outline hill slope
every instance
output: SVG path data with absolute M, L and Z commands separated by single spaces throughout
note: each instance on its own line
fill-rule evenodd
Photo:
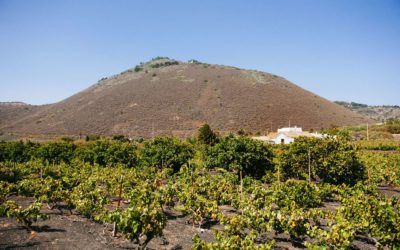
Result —
M 6 126 L 12 121 L 16 121 L 23 117 L 32 113 L 40 109 L 42 107 L 30 105 L 22 102 L 0 102 L 0 128 Z
M 342 107 L 303 89 L 280 77 L 266 73 L 223 66 L 198 63 L 184 63 L 166 59 L 157 59 L 107 79 L 103 79 L 89 88 L 58 103 L 40 107 L 16 116 L 12 119 L 5 117 L 0 105 L 0 119 L 4 120 L 0 127 L 2 133 L 13 133 L 19 136 L 46 136 L 98 134 L 108 135 L 123 134 L 132 137 L 147 137 L 159 134 L 172 134 L 180 136 L 192 135 L 203 123 L 207 122 L 215 129 L 221 132 L 235 131 L 242 129 L 253 132 L 263 132 L 290 124 L 300 126 L 306 129 L 328 127 L 332 125 L 355 125 L 365 122 L 365 118 Z
M 335 103 L 345 107 L 349 109 L 366 117 L 368 117 L 377 121 L 384 121 L 390 119 L 400 119 L 400 106 L 395 105 L 393 106 L 388 105 L 374 106 L 352 102 L 335 101 Z

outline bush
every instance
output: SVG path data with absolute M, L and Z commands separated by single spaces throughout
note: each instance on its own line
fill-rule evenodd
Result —
M 289 180 L 275 187 L 276 189 L 273 195 L 274 202 L 280 207 L 288 207 L 294 204 L 299 207 L 304 208 L 314 208 L 320 206 L 327 195 L 324 190 L 320 188 L 314 183 L 309 183 L 305 181 Z
M 374 131 L 387 132 L 391 134 L 400 134 L 400 120 L 396 119 L 389 119 L 385 124 L 374 126 L 370 129 Z
M 41 144 L 31 142 L 29 141 L 24 143 L 23 141 L 11 142 L 0 141 L 0 161 L 9 161 L 15 163 L 21 163 L 26 162 L 37 156 L 37 150 L 40 145 Z
M 109 145 L 106 152 L 107 152 L 106 163 L 109 165 L 114 166 L 118 164 L 122 164 L 126 166 L 131 167 L 137 164 L 136 149 L 136 145 L 127 142 L 123 142 L 117 141 L 109 144 Z
M 168 60 L 171 58 L 163 56 L 162 56 L 159 56 L 152 58 L 151 61 L 161 60 L 166 59 L 164 60 Z
M 73 144 L 68 142 L 47 142 L 49 143 L 42 144 L 38 150 L 38 155 L 44 164 L 46 161 L 47 163 L 58 164 L 62 162 L 69 163 L 72 159 L 74 155 L 74 151 L 76 147 L 77 146 Z
M 286 179 L 291 178 L 304 179 L 308 179 L 308 167 L 310 161 L 311 171 L 311 178 L 315 180 L 319 179 L 327 183 L 336 184 L 340 184 L 344 183 L 352 185 L 365 178 L 364 167 L 358 160 L 354 146 L 347 141 L 330 138 L 326 139 L 300 137 L 278 156 L 278 161 L 283 175 Z
M 70 143 L 74 142 L 74 139 L 70 137 L 66 136 L 64 136 L 60 138 L 60 140 L 66 142 Z
M 100 136 L 98 135 L 91 134 L 93 135 L 87 135 L 85 139 L 87 141 L 95 141 L 100 139 Z
M 216 142 L 217 138 L 216 134 L 212 131 L 211 127 L 207 124 L 204 124 L 203 126 L 199 128 L 197 138 L 200 143 L 208 145 L 212 145 Z
M 268 171 L 272 171 L 273 169 L 272 159 L 273 155 L 271 149 L 267 145 L 262 142 L 245 137 L 239 137 L 230 135 L 220 139 L 218 143 L 206 149 L 203 156 L 205 164 L 208 168 L 221 167 L 231 171 L 236 171 L 240 173 L 241 170 L 244 175 L 249 175 L 253 177 L 260 178 Z
M 397 142 L 393 140 L 372 140 L 366 141 L 368 140 L 361 140 L 363 141 L 359 141 L 355 144 L 357 145 L 359 149 L 373 150 L 384 151 L 391 151 L 400 150 L 400 142 Z
M 30 228 L 32 224 L 40 219 L 44 220 L 48 218 L 48 216 L 47 215 L 40 212 L 42 205 L 40 202 L 36 201 L 33 203 L 28 207 L 24 209 L 23 210 L 21 206 L 19 206 L 15 201 L 9 200 L 5 202 L 6 203 L 0 205 L 0 216 L 4 216 L 5 215 L 10 218 L 14 218 L 18 221 L 16 222 L 22 223 L 29 228 Z
M 135 72 L 139 72 L 139 71 L 143 70 L 143 67 L 138 65 L 136 66 L 135 66 L 134 70 Z
M 94 142 L 83 145 L 78 148 L 75 153 L 75 157 L 80 160 L 92 164 L 97 164 L 101 166 L 115 166 L 118 164 L 122 164 L 129 167 L 133 166 L 137 164 L 136 145 L 128 142 L 103 140 L 99 140 Z
M 153 238 L 157 236 L 161 236 L 163 230 L 167 223 L 167 219 L 163 212 L 158 201 L 157 193 L 152 186 L 146 183 L 135 187 L 130 194 L 130 203 L 129 207 L 122 211 L 118 209 L 110 213 L 109 220 L 116 223 L 118 230 L 124 233 L 127 238 L 129 239 L 138 241 L 140 245 L 146 246 L 147 243 Z M 144 242 L 140 242 L 141 236 L 146 236 Z
M 153 68 L 157 68 L 169 66 L 176 65 L 180 64 L 179 63 L 178 61 L 167 61 L 163 63 L 159 63 L 151 64 L 150 67 Z
M 155 139 L 144 142 L 143 147 L 139 152 L 141 163 L 146 166 L 152 166 L 163 169 L 161 168 L 168 167 L 173 168 L 174 172 L 178 172 L 181 166 L 188 163 L 189 159 L 193 158 L 193 150 L 190 145 L 172 137 L 156 137 Z
M 125 142 L 129 142 L 129 139 L 127 138 L 123 135 L 114 135 L 112 138 L 113 140 L 118 141 Z

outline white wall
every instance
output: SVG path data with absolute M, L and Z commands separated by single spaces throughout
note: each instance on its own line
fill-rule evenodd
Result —
M 274 143 L 276 144 L 280 144 L 282 143 L 282 139 L 284 144 L 289 144 L 293 142 L 294 142 L 294 138 L 289 137 L 283 134 L 279 134 L 274 140 Z
M 286 128 L 282 128 L 278 129 L 278 133 L 283 132 L 302 132 L 302 128 L 298 127 L 284 127 Z

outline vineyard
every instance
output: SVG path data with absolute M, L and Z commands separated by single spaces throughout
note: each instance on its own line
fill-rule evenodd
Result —
M 297 248 L 324 249 L 400 249 L 400 156 L 399 145 L 391 142 L 385 146 L 385 142 L 370 143 L 358 143 L 343 139 L 328 138 L 324 139 L 300 138 L 290 145 L 267 145 L 244 136 L 230 136 L 218 137 L 211 133 L 183 141 L 172 137 L 159 137 L 141 142 L 130 142 L 120 138 L 73 142 L 67 139 L 45 143 L 23 142 L 0 142 L 0 248 L 38 246 L 41 232 L 52 219 L 62 213 L 64 217 L 88 221 L 95 228 L 103 227 L 103 234 L 113 240 L 102 247 L 111 249 L 124 247 L 163 249 L 274 249 Z M 182 222 L 180 229 L 191 233 L 189 243 L 179 241 L 180 234 L 185 235 L 184 231 L 175 231 L 176 242 L 164 235 L 170 225 L 178 220 Z M 20 232 L 25 239 L 16 243 L 4 232 L 7 226 Z

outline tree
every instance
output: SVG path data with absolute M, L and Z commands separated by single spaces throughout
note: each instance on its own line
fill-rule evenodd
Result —
M 279 155 L 278 160 L 280 167 L 282 170 L 284 178 L 308 179 L 309 167 L 311 171 L 311 178 L 315 180 L 319 179 L 325 182 L 333 184 L 340 184 L 344 183 L 352 185 L 359 181 L 364 179 L 365 175 L 364 171 L 364 167 L 358 160 L 354 146 L 345 140 L 332 138 L 328 138 L 324 139 L 316 138 L 299 137 L 285 150 Z
M 136 165 L 137 161 L 136 153 L 136 145 L 126 142 L 115 141 L 115 142 L 110 143 L 107 150 L 107 154 L 106 161 L 108 165 L 112 165 L 113 166 L 117 164 L 122 164 L 131 167 L 135 165 Z
M 178 172 L 181 166 L 188 163 L 189 159 L 193 158 L 193 150 L 190 145 L 172 137 L 156 137 L 155 139 L 146 141 L 144 142 L 143 147 L 139 152 L 140 159 L 142 164 L 146 166 L 153 166 L 159 168 L 168 167 L 173 168 L 174 172 Z
M 253 177 L 260 178 L 265 175 L 266 171 L 272 171 L 274 168 L 272 162 L 273 154 L 269 146 L 260 141 L 257 141 L 247 137 L 239 137 L 231 135 L 219 139 L 221 140 L 213 146 L 206 149 L 203 157 L 206 166 L 210 168 L 217 167 L 221 167 L 231 171 L 236 171 L 239 176 L 241 172 L 245 175 L 249 175 Z
M 93 134 L 91 135 L 86 135 L 86 136 L 85 140 L 88 141 L 95 141 L 100 139 L 100 136 L 98 135 Z
M 6 151 L 6 145 L 7 145 L 5 141 L 0 141 L 0 162 L 1 162 L 5 161 L 6 158 L 6 154 L 5 149 Z
M 207 124 L 204 124 L 203 126 L 199 128 L 197 138 L 200 143 L 208 145 L 212 145 L 216 142 L 217 138 L 216 134 L 212 131 L 211 127 Z
M 88 163 L 93 164 L 97 164 L 101 166 L 114 166 L 118 164 L 122 164 L 130 167 L 136 165 L 137 161 L 136 150 L 137 149 L 136 144 L 115 140 L 117 141 L 112 141 L 103 139 L 92 142 L 89 142 L 79 146 L 75 152 L 75 158 Z
M 92 165 L 95 163 L 95 151 L 94 153 L 92 146 L 91 148 L 91 144 L 88 143 L 88 144 L 79 145 L 76 149 L 74 153 L 75 158 L 78 159 L 84 163 L 88 163 Z
M 48 163 L 57 164 L 62 163 L 60 162 L 70 163 L 74 155 L 74 151 L 76 147 L 76 145 L 68 142 L 50 142 L 42 144 L 38 150 L 38 156 L 41 158 L 43 163 L 48 162 Z
M 29 141 L 25 143 L 22 141 L 10 142 L 6 142 L 2 141 L 4 142 L 0 142 L 0 161 L 9 161 L 15 163 L 20 163 L 28 161 L 35 157 L 37 153 L 36 151 L 38 147 L 39 143 L 34 143 Z
M 123 135 L 114 135 L 112 138 L 113 140 L 118 141 L 125 142 L 129 142 L 129 139 L 127 138 Z

